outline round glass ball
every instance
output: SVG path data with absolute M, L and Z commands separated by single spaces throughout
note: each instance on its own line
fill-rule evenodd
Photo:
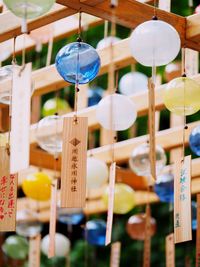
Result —
M 37 0 L 3 0 L 7 8 L 14 14 L 19 17 L 24 18 L 30 19 L 38 17 L 48 12 L 51 8 L 55 2 L 55 0 L 41 0 L 43 1 Z
M 137 214 L 130 217 L 127 223 L 126 228 L 127 232 L 132 239 L 139 240 L 144 240 L 145 238 L 145 232 L 146 218 L 146 214 L 144 213 L 140 213 L 142 214 Z M 152 237 L 156 232 L 156 221 L 155 219 L 151 217 L 150 222 L 151 226 L 150 231 L 150 236 Z
M 145 66 L 160 66 L 165 65 L 169 63 L 175 59 L 179 52 L 180 48 L 180 44 L 181 44 L 179 35 L 175 28 L 169 24 L 163 21 L 157 20 L 151 20 L 143 23 L 136 27 L 132 33 L 130 39 L 130 46 L 132 55 L 136 60 L 136 61 Z
M 18 235 L 30 238 L 34 237 L 41 233 L 42 229 L 42 224 L 40 222 L 36 221 L 31 221 L 33 222 L 23 222 L 17 223 L 16 228 L 16 232 Z
M 174 79 L 168 83 L 164 92 L 164 103 L 167 109 L 173 113 L 177 115 L 183 116 L 186 115 L 191 115 L 199 111 L 200 107 L 200 84 L 198 83 L 194 80 L 190 78 L 186 77 L 181 77 Z
M 82 209 L 74 208 L 59 208 L 58 211 L 58 221 L 61 223 L 68 225 L 81 225 L 79 224 L 83 223 L 85 217 L 83 213 Z
M 148 79 L 147 76 L 142 73 L 138 72 L 131 72 L 126 74 L 120 79 L 119 86 L 119 91 L 123 94 L 128 96 L 129 95 L 135 94 L 139 93 L 143 91 L 147 91 L 148 87 L 147 88 L 148 83 Z
M 122 39 L 119 38 L 114 36 L 109 36 L 107 37 L 106 37 L 99 41 L 96 48 L 99 49 L 103 49 L 109 47 Z
M 86 223 L 85 232 L 85 237 L 88 243 L 92 245 L 103 246 L 105 245 L 106 228 L 106 224 L 105 221 L 98 219 L 94 220 L 91 220 Z
M 172 173 L 164 173 L 166 174 L 159 175 L 157 178 L 154 186 L 154 190 L 155 192 L 158 196 L 161 202 L 172 203 L 174 200 L 174 177 Z
M 59 98 L 55 97 L 57 98 L 52 98 L 47 100 L 44 104 L 42 108 L 42 114 L 44 117 L 49 116 L 51 116 L 55 114 L 56 112 L 60 114 L 61 115 L 71 112 L 72 110 L 68 102 L 65 100 L 61 98 Z
M 37 126 L 36 133 L 36 140 L 40 147 L 47 152 L 56 156 L 62 152 L 62 133 L 61 133 L 63 118 L 59 116 L 55 115 L 51 115 L 53 116 L 48 116 L 39 121 Z
M 55 62 L 57 70 L 64 80 L 75 85 L 77 81 L 80 84 L 85 84 L 91 82 L 97 75 L 99 71 L 100 67 L 100 58 L 97 52 L 93 47 L 88 44 L 81 42 L 75 42 L 67 45 L 60 50 L 57 55 Z
M 120 131 L 125 130 L 131 127 L 134 123 L 136 119 L 137 113 L 136 108 L 133 102 L 126 96 L 118 94 L 113 94 L 105 97 L 98 103 L 96 110 L 96 116 L 98 121 L 104 128 L 109 130 Z
M 200 156 L 200 125 L 196 127 L 195 127 L 190 134 L 189 139 L 189 145 L 192 151 L 195 155 Z
M 38 172 L 30 174 L 29 174 L 26 179 L 23 180 L 22 185 L 22 189 L 25 195 L 28 197 L 37 201 L 47 201 L 50 199 L 51 195 L 51 187 L 52 179 L 50 176 L 43 172 Z
M 89 107 L 95 105 L 97 105 L 102 98 L 105 91 L 100 87 L 94 86 L 96 87 L 90 87 L 88 90 L 88 105 Z
M 62 234 L 58 233 L 55 233 L 55 238 L 54 236 L 55 242 L 55 256 L 60 257 L 66 257 L 68 254 L 70 250 L 70 241 L 67 237 Z M 49 234 L 45 236 L 44 236 L 41 242 L 41 249 L 43 253 L 47 256 L 48 256 L 48 250 L 50 241 L 50 237 Z
M 108 169 L 108 168 L 105 162 L 94 158 L 93 157 L 89 157 L 88 159 L 87 157 L 87 174 L 86 178 L 87 186 L 88 189 L 93 189 L 98 188 L 105 184 L 107 182 L 109 174 Z
M 135 204 L 135 193 L 133 189 L 129 186 L 125 184 L 120 183 L 116 183 L 118 184 L 115 184 L 114 199 L 114 210 L 113 210 L 115 214 L 125 214 L 129 212 L 134 208 Z M 107 204 L 108 206 L 108 198 L 109 192 L 109 188 L 108 186 L 103 194 L 102 198 L 106 206 Z
M 136 173 L 137 175 L 142 176 L 148 177 L 151 175 L 150 166 L 150 160 L 149 156 L 150 150 L 150 146 L 148 143 L 144 143 L 140 145 L 133 150 L 131 156 L 129 160 L 129 164 L 132 171 Z M 166 164 L 167 160 L 165 152 L 161 146 L 157 145 L 156 148 L 156 174 L 158 175 L 162 170 Z

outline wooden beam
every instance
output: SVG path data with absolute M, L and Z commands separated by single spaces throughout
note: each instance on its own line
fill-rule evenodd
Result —
M 77 11 L 73 9 L 65 7 L 61 5 L 57 4 L 55 4 L 51 10 L 46 14 L 38 18 L 34 19 L 28 21 L 28 30 L 30 31 L 48 24 L 63 18 L 67 17 L 76 13 L 77 13 Z M 19 35 L 21 35 L 21 19 L 12 14 L 10 11 L 6 11 L 0 15 L 0 42 L 2 42 L 15 37 Z
M 141 3 L 137 1 L 129 0 L 119 0 L 117 8 L 110 8 L 110 0 L 101 1 L 100 3 L 93 6 L 86 1 L 83 3 L 82 1 L 79 3 L 69 0 L 57 0 L 57 2 L 70 8 L 76 9 L 78 11 L 81 9 L 83 12 L 100 17 L 107 20 L 115 22 L 129 28 L 134 28 L 140 24 L 146 21 L 151 19 L 154 13 L 154 8 L 151 6 L 144 3 Z M 186 23 L 185 18 L 172 13 L 157 9 L 157 14 L 158 18 L 169 23 L 174 26 L 179 33 L 183 43 L 185 39 L 185 27 Z
M 200 41 L 200 14 L 193 14 L 195 15 L 188 16 L 186 22 L 186 40 L 192 41 L 196 43 L 199 43 Z
M 53 37 L 54 41 L 56 41 L 67 37 L 77 33 L 78 27 L 78 18 L 74 15 L 67 17 L 57 21 L 53 22 Z M 82 19 L 82 27 L 89 27 L 87 28 L 93 27 L 99 25 L 103 23 L 103 20 L 99 18 L 86 14 L 82 14 L 84 15 Z M 24 44 L 24 37 L 25 36 L 21 35 L 16 38 L 16 54 L 18 54 L 22 52 Z M 28 35 L 26 35 L 25 40 L 25 42 L 26 50 L 30 50 L 34 48 L 36 44 L 34 40 Z M 11 38 L 11 43 L 13 43 L 13 41 Z
M 168 151 L 174 148 L 180 147 L 182 144 L 182 138 L 179 138 L 182 136 L 183 126 L 179 126 L 158 132 L 157 131 L 156 138 L 157 144 L 161 145 L 166 151 Z M 115 151 L 115 159 L 118 163 L 127 161 L 129 158 L 133 149 L 137 146 L 147 141 L 147 135 L 143 136 L 137 137 L 116 143 L 114 147 Z M 31 147 L 30 161 L 30 165 L 39 166 L 49 169 L 53 169 L 54 164 L 54 160 L 53 156 L 41 150 L 36 148 L 34 144 Z M 105 145 L 105 146 L 93 149 L 92 149 L 92 153 L 94 157 L 104 161 L 110 164 L 111 160 L 110 145 Z M 198 121 L 188 124 L 188 129 L 186 132 L 186 145 L 188 144 L 189 134 L 193 128 L 199 125 L 199 121 Z M 88 155 L 90 155 L 91 151 L 88 151 Z M 60 168 L 60 163 L 59 166 Z

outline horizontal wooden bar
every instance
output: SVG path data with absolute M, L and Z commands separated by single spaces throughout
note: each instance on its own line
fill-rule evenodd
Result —
M 52 29 L 53 33 L 53 40 L 56 41 L 70 36 L 77 33 L 78 28 L 79 24 L 77 15 L 74 15 L 58 20 L 52 23 L 53 24 Z M 83 14 L 82 19 L 82 28 L 88 28 L 96 26 L 103 23 L 103 20 L 99 18 L 87 14 Z M 16 54 L 18 54 L 22 52 L 24 45 L 24 37 L 25 36 L 21 35 L 16 38 Z M 25 38 L 25 43 L 26 51 L 34 48 L 36 44 L 34 40 L 28 35 L 26 35 Z M 13 43 L 13 41 L 11 38 L 10 42 Z
M 38 18 L 34 19 L 28 21 L 28 30 L 31 31 L 35 29 L 43 26 L 58 20 L 74 14 L 78 12 L 77 11 L 73 9 L 62 6 L 64 5 L 55 4 L 51 10 L 46 14 Z M 21 19 L 17 17 L 9 11 L 6 11 L 0 15 L 0 42 L 2 42 L 15 37 L 21 35 Z
M 179 126 L 158 132 L 157 131 L 156 138 L 156 143 L 161 146 L 167 151 L 182 146 L 182 138 L 181 138 L 183 131 L 183 126 Z M 124 162 L 128 160 L 131 155 L 132 150 L 137 146 L 147 141 L 148 135 L 143 136 L 137 137 L 116 143 L 114 147 L 115 161 L 121 163 L 119 162 Z M 30 164 L 36 166 L 41 166 L 48 169 L 53 169 L 54 164 L 54 160 L 53 156 L 39 149 L 33 144 L 31 147 L 30 160 Z M 88 151 L 88 155 L 92 155 L 91 154 L 91 151 L 94 156 L 94 157 L 104 161 L 110 163 L 112 159 L 110 149 L 111 151 L 111 145 L 105 145 L 105 146 L 93 149 L 90 151 Z M 193 128 L 199 125 L 200 121 L 198 121 L 188 124 L 188 128 L 186 132 L 185 140 L 187 146 L 190 132 Z M 58 165 L 60 169 L 60 158 L 59 160 Z

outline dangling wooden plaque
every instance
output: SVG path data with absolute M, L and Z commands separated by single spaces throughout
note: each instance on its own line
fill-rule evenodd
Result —
M 10 163 L 9 159 L 10 159 L 7 148 L 5 147 L 0 147 L 0 231 L 6 232 L 11 231 L 15 231 L 16 229 L 16 218 L 17 198 L 17 175 L 10 174 Z
M 61 178 L 61 207 L 70 208 L 82 208 L 85 206 L 86 196 L 86 175 L 87 153 L 87 146 L 88 124 L 88 117 L 79 117 L 75 118 L 69 117 L 64 119 L 63 134 L 63 148 L 62 155 Z

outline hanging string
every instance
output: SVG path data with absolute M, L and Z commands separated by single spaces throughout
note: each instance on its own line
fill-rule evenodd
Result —
M 184 119 L 183 124 L 183 137 L 182 154 L 182 161 L 184 161 L 185 151 L 185 130 L 188 128 L 186 122 L 185 104 L 186 98 L 186 97 L 185 80 L 182 81 L 184 82 L 183 102 L 183 115 Z M 186 70 L 185 66 L 186 66 L 185 58 L 186 58 L 185 54 L 186 52 L 185 48 L 186 47 L 182 48 L 182 76 L 184 78 L 182 79 L 186 78 Z
M 156 21 L 157 17 L 157 0 L 154 0 L 154 14 L 153 19 L 155 19 Z
M 108 22 L 109 21 L 105 20 L 104 25 L 104 38 L 108 37 Z
M 52 54 L 53 48 L 53 34 L 52 34 L 48 43 L 48 50 L 47 55 L 46 66 L 49 66 L 51 63 Z

